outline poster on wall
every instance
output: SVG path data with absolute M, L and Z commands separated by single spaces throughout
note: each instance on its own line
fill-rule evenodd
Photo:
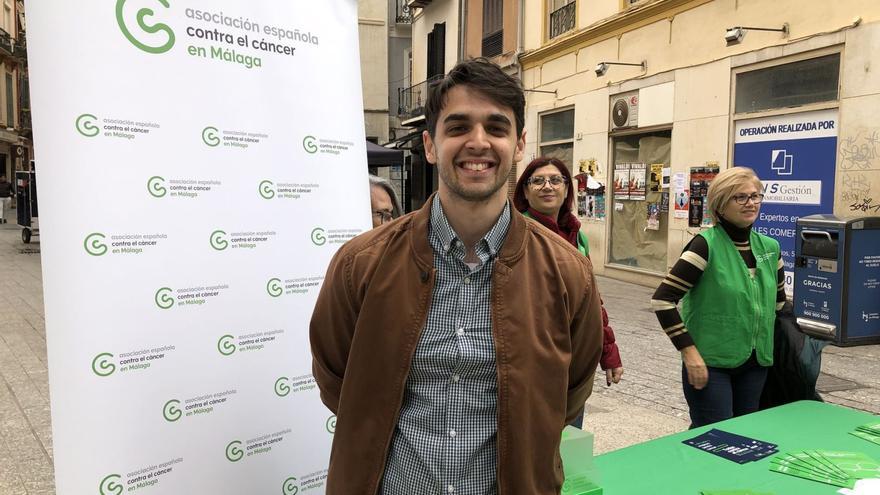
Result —
M 606 217 L 606 197 L 603 193 L 602 195 L 591 196 L 592 200 L 593 215 L 596 220 L 604 220 Z
M 647 219 L 646 230 L 655 230 L 655 231 L 660 229 L 660 207 L 658 203 L 648 203 L 647 208 Z
M 587 175 L 585 178 L 584 189 L 578 192 L 579 201 L 583 194 L 585 212 L 584 216 L 588 219 L 601 221 L 605 219 L 604 202 L 606 189 L 604 184 L 591 176 Z
M 630 166 L 630 173 L 628 187 L 630 200 L 645 200 L 646 196 L 646 180 L 647 166 L 643 163 L 632 163 Z
M 673 218 L 683 219 L 688 218 L 689 206 L 690 206 L 689 197 L 689 191 L 686 186 L 687 184 L 687 174 L 682 172 L 678 172 L 673 175 L 672 181 L 673 199 Z
M 654 192 L 660 192 L 661 188 L 664 187 L 662 184 L 663 171 L 664 167 L 662 163 L 658 164 L 651 164 L 650 169 L 650 174 L 648 182 L 649 186 L 649 191 Z
M 718 166 L 713 162 L 701 167 L 692 167 L 690 175 L 690 194 L 689 227 L 706 227 L 711 226 L 713 221 L 711 213 L 708 207 L 708 188 L 712 181 L 719 172 Z
M 631 164 L 627 163 L 619 163 L 614 165 L 614 186 L 613 188 L 615 200 L 626 200 L 630 199 L 630 168 Z
M 821 213 L 832 214 L 833 210 L 838 128 L 838 109 L 829 109 L 787 115 L 736 121 L 735 131 L 734 163 L 752 168 L 763 182 L 765 196 L 758 219 L 753 228 L 760 233 L 770 236 L 779 241 L 785 272 L 786 293 L 792 295 L 796 221 L 799 217 Z
M 370 227 L 369 202 L 358 43 L 357 2 L 350 0 L 311 2 L 240 1 L 88 2 L 45 0 L 28 4 L 30 85 L 39 179 L 42 261 L 56 488 L 58 495 L 139 493 L 145 495 L 196 493 L 322 494 L 336 419 L 321 403 L 311 370 L 307 325 L 329 261 L 341 244 Z

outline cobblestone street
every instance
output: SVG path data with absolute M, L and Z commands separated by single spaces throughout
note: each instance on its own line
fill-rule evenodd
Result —
M 19 228 L 14 225 L 14 210 L 8 213 L 10 224 L 0 225 L 0 467 L 0 495 L 41 495 L 54 493 L 45 328 L 42 297 L 39 237 L 29 246 L 21 242 Z M 602 453 L 686 429 L 689 422 L 680 384 L 680 360 L 677 352 L 661 331 L 650 308 L 650 297 L 653 289 L 602 278 L 599 283 L 620 348 L 625 370 L 622 383 L 609 388 L 605 386 L 604 376 L 597 375 L 593 396 L 589 399 L 586 429 L 595 432 L 595 452 Z M 819 387 L 826 401 L 878 414 L 880 410 L 880 346 L 841 348 L 830 346 L 825 349 Z

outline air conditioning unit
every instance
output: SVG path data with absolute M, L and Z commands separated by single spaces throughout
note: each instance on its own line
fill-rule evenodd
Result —
M 624 128 L 633 128 L 638 126 L 638 106 L 639 96 L 637 90 L 632 92 L 616 95 L 611 98 L 610 119 L 610 126 L 612 130 Z

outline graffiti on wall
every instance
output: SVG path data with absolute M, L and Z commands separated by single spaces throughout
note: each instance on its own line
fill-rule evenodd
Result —
M 839 191 L 839 205 L 854 213 L 880 213 L 880 203 L 874 200 L 880 181 L 880 157 L 878 157 L 878 147 L 880 147 L 880 129 L 861 129 L 853 135 L 841 139 L 839 152 L 840 156 L 839 167 L 840 184 Z
M 880 141 L 880 132 L 875 130 L 865 132 L 861 131 L 857 132 L 855 136 L 851 136 L 842 140 L 840 147 L 841 161 L 840 166 L 842 170 L 868 170 L 876 167 L 877 155 L 877 146 Z

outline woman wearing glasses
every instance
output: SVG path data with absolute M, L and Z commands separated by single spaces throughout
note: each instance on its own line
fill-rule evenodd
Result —
M 580 223 L 576 216 L 571 212 L 574 193 L 571 174 L 567 167 L 558 159 L 542 157 L 534 160 L 526 167 L 517 184 L 513 200 L 515 208 L 527 217 L 535 220 L 567 240 L 585 256 L 589 256 L 589 249 L 586 236 L 580 231 Z M 613 331 L 609 325 L 607 314 L 603 305 L 602 309 L 603 327 L 603 349 L 599 365 L 606 373 L 606 384 L 618 383 L 624 371 Z M 582 428 L 583 413 L 571 425 Z
M 378 227 L 398 217 L 402 214 L 402 209 L 396 192 L 391 184 L 388 180 L 381 177 L 369 174 L 372 219 L 373 228 Z
M 768 368 L 773 364 L 773 336 L 775 313 L 785 301 L 783 267 L 778 241 L 751 230 L 764 196 L 762 183 L 750 168 L 732 167 L 716 176 L 708 189 L 708 206 L 717 224 L 693 238 L 652 297 L 652 306 L 662 327 L 682 356 L 682 384 L 690 412 L 691 429 L 757 411 Z M 681 300 L 681 313 L 676 307 Z

